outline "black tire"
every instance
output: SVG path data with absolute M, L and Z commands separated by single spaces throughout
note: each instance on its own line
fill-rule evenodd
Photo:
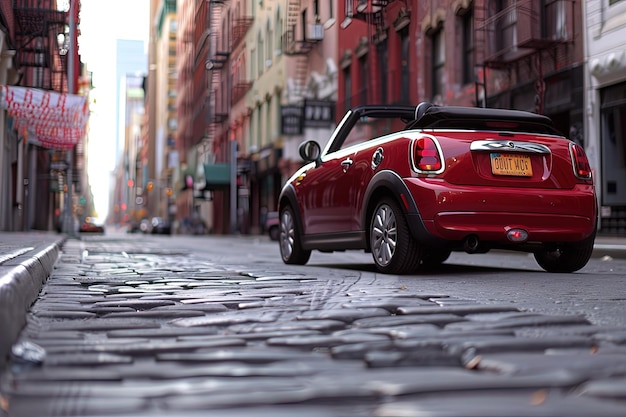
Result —
M 311 255 L 311 250 L 304 250 L 301 245 L 301 233 L 296 219 L 294 215 L 293 210 L 290 206 L 286 206 L 281 210 L 279 224 L 280 228 L 279 241 L 279 245 L 282 259 L 285 264 L 292 264 L 303 265 L 307 263 Z
M 553 250 L 546 250 L 535 252 L 534 257 L 539 266 L 548 272 L 559 273 L 569 273 L 577 271 L 584 267 L 587 263 L 592 255 L 595 238 L 595 233 L 590 237 L 580 242 L 564 244 Z
M 413 272 L 417 270 L 421 261 L 422 250 L 410 233 L 406 219 L 400 207 L 393 199 L 387 197 L 380 200 L 376 206 L 370 222 L 370 248 L 377 270 L 387 274 L 404 274 Z
M 272 226 L 269 230 L 269 236 L 272 241 L 278 241 L 280 236 L 280 230 L 278 226 Z
M 420 267 L 429 268 L 433 268 L 438 266 L 445 262 L 449 257 L 451 255 L 451 251 L 446 249 L 433 249 L 429 250 L 425 250 L 422 258 Z

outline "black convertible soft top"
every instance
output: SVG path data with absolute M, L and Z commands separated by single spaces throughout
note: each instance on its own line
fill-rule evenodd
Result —
M 554 127 L 551 119 L 546 116 L 524 111 L 492 108 L 481 108 L 454 106 L 438 106 L 427 103 L 421 103 L 417 108 L 415 120 L 406 126 L 411 129 L 419 128 L 428 129 L 459 129 L 482 130 L 513 131 L 562 135 Z

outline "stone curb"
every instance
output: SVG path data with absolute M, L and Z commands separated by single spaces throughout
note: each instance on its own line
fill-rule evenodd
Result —
M 43 285 L 51 273 L 59 257 L 60 248 L 66 238 L 61 238 L 54 243 L 39 246 L 32 250 L 0 264 L 0 369 L 5 367 L 12 346 L 26 322 L 27 312 L 36 299 Z

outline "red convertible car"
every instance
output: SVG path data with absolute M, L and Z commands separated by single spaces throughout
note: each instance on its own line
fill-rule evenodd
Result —
M 402 274 L 442 264 L 452 252 L 483 253 L 495 249 L 532 252 L 539 266 L 550 272 L 574 272 L 585 266 L 592 254 L 597 222 L 597 203 L 590 165 L 582 147 L 558 133 L 548 117 L 524 111 L 444 106 L 422 103 L 417 106 L 368 105 L 349 109 L 323 148 L 317 141 L 306 141 L 298 148 L 301 156 L 307 163 L 286 182 L 279 198 L 280 233 L 279 243 L 282 260 L 288 264 L 307 264 L 312 250 L 327 252 L 357 249 L 372 253 L 377 270 L 384 273 Z

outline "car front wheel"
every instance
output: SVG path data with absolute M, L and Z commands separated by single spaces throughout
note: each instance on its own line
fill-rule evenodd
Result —
M 403 274 L 415 271 L 420 265 L 422 250 L 410 234 L 406 220 L 398 204 L 392 198 L 384 198 L 376 205 L 370 224 L 370 246 L 376 267 L 380 272 L 394 274 Z
M 595 234 L 590 237 L 582 241 L 565 245 L 554 250 L 545 250 L 533 253 L 539 266 L 548 272 L 563 273 L 569 273 L 574 272 L 584 267 L 587 263 L 592 255 L 595 238 Z
M 280 230 L 279 243 L 281 255 L 284 263 L 291 264 L 303 265 L 307 263 L 311 255 L 311 251 L 302 249 L 301 244 L 301 236 L 291 206 L 286 206 L 280 213 Z

